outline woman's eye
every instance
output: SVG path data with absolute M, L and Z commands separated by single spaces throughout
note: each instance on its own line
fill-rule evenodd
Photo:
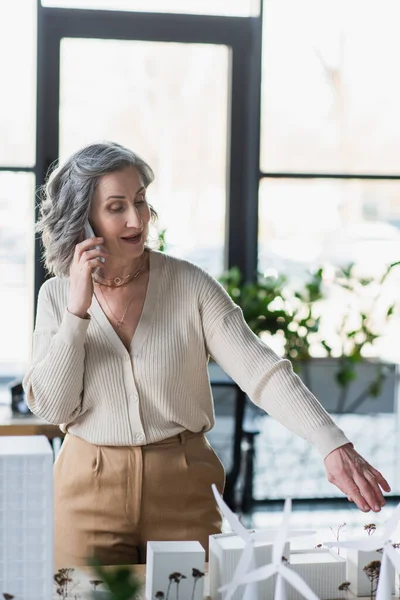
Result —
M 136 204 L 142 204 L 146 202 L 146 199 L 143 197 L 139 198 L 138 198 L 136 202 Z
M 123 210 L 123 209 L 122 205 L 121 207 L 110 207 L 109 211 L 110 210 L 112 212 L 119 212 Z

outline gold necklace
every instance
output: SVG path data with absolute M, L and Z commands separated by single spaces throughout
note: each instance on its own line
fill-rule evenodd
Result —
M 133 293 L 130 298 L 121 318 L 118 318 L 112 310 L 109 305 L 106 299 L 102 288 L 100 284 L 100 290 L 106 305 L 108 309 L 113 316 L 114 318 L 117 322 L 117 327 L 120 328 L 123 326 L 125 317 L 129 307 L 132 301 L 135 294 L 135 290 Z M 140 270 L 135 273 L 132 279 L 133 280 L 137 278 L 143 271 L 143 269 L 145 265 L 143 264 Z
M 144 265 L 146 261 L 146 257 L 144 257 L 144 260 L 138 270 L 138 271 L 129 274 L 121 278 L 120 277 L 110 278 L 104 278 L 100 277 L 103 281 L 96 279 L 94 274 L 92 274 L 93 281 L 100 286 L 111 287 L 121 287 L 128 284 L 132 280 L 133 280 L 142 272 Z M 114 283 L 109 284 L 105 283 L 105 281 L 109 281 Z
M 100 281 L 93 276 L 93 278 L 94 282 L 98 284 L 99 286 L 112 287 L 121 287 L 129 283 L 131 275 L 135 275 L 133 273 L 129 273 L 129 274 L 122 278 L 118 277 L 108 279 L 106 280 L 112 282 L 111 284 L 105 283 L 106 278 L 99 278 L 104 280 Z

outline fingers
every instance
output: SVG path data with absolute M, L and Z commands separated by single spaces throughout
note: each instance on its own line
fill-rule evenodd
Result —
M 391 490 L 390 486 L 380 472 L 373 468 L 374 467 L 369 466 L 369 468 L 364 470 L 364 477 L 369 483 L 374 492 L 377 503 L 378 508 L 375 510 L 379 510 L 379 505 L 381 507 L 385 505 L 386 501 L 381 492 L 381 487 L 385 492 L 390 492 Z M 348 493 L 348 498 L 349 502 L 353 502 L 353 498 Z
M 354 472 L 353 477 L 355 482 L 358 486 L 361 493 L 374 511 L 378 512 L 386 503 L 381 488 L 385 491 L 390 491 L 390 487 L 388 483 L 384 478 L 382 474 L 361 457 L 358 454 L 354 460 L 353 467 Z
M 105 260 L 109 255 L 107 253 L 100 249 L 91 249 L 93 250 L 89 250 L 83 251 L 83 252 L 79 261 L 81 264 L 89 261 L 93 259 L 101 258 Z
M 384 478 L 380 472 L 373 467 L 369 465 L 368 464 L 368 469 L 374 476 L 377 483 L 385 492 L 389 493 L 391 490 L 391 488 L 389 484 L 385 478 Z
M 97 262 L 96 266 L 99 267 L 99 261 L 103 264 L 110 255 L 102 250 L 96 248 L 94 249 L 84 250 L 80 256 L 75 257 L 75 264 L 79 265 L 80 269 L 86 265 L 92 260 L 96 260 Z
M 361 493 L 354 480 L 348 475 L 334 482 L 337 487 L 346 495 L 347 495 L 348 499 L 356 504 L 358 508 L 364 512 L 370 512 L 370 506 L 365 499 Z
M 89 238 L 79 243 L 75 246 L 75 255 L 78 261 L 79 261 L 82 256 L 83 253 L 88 250 L 93 249 L 94 246 L 101 244 L 104 240 L 105 239 L 100 237 L 98 238 Z
M 356 471 L 354 475 L 354 480 L 362 496 L 374 512 L 379 512 L 381 508 L 385 503 L 382 493 L 372 473 L 364 469 L 361 473 Z
M 364 470 L 364 477 L 369 483 L 374 492 L 375 496 L 380 504 L 380 506 L 385 506 L 386 502 L 382 494 L 381 486 L 378 479 L 377 475 L 374 474 L 372 467 Z M 387 483 L 381 475 L 380 481 Z
M 93 258 L 95 259 L 87 260 L 84 264 L 84 268 L 86 268 L 91 271 L 99 267 L 99 262 L 98 258 Z
M 337 486 L 340 490 L 346 494 L 349 500 L 354 502 L 362 511 L 367 512 L 372 509 L 376 512 L 380 511 L 382 506 L 386 503 L 381 490 L 389 491 L 390 487 L 379 471 L 375 469 L 361 456 L 352 448 L 339 448 L 325 458 L 325 464 L 327 471 L 328 480 Z

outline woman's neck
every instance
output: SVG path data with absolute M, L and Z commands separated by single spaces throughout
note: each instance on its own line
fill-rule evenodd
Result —
M 123 279 L 135 273 L 140 269 L 145 269 L 147 260 L 146 251 L 144 251 L 142 255 L 134 259 L 128 261 L 126 260 L 113 257 L 107 257 L 106 262 L 102 264 L 98 271 L 99 276 L 103 279 L 112 280 L 116 278 Z

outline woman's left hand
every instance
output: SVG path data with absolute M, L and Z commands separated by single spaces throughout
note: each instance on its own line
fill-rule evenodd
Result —
M 352 501 L 363 511 L 368 513 L 371 509 L 377 513 L 386 503 L 381 491 L 390 492 L 391 488 L 380 472 L 373 467 L 357 453 L 351 444 L 346 444 L 331 452 L 324 460 L 325 467 L 328 481 L 334 484 L 348 497 L 349 501 Z

